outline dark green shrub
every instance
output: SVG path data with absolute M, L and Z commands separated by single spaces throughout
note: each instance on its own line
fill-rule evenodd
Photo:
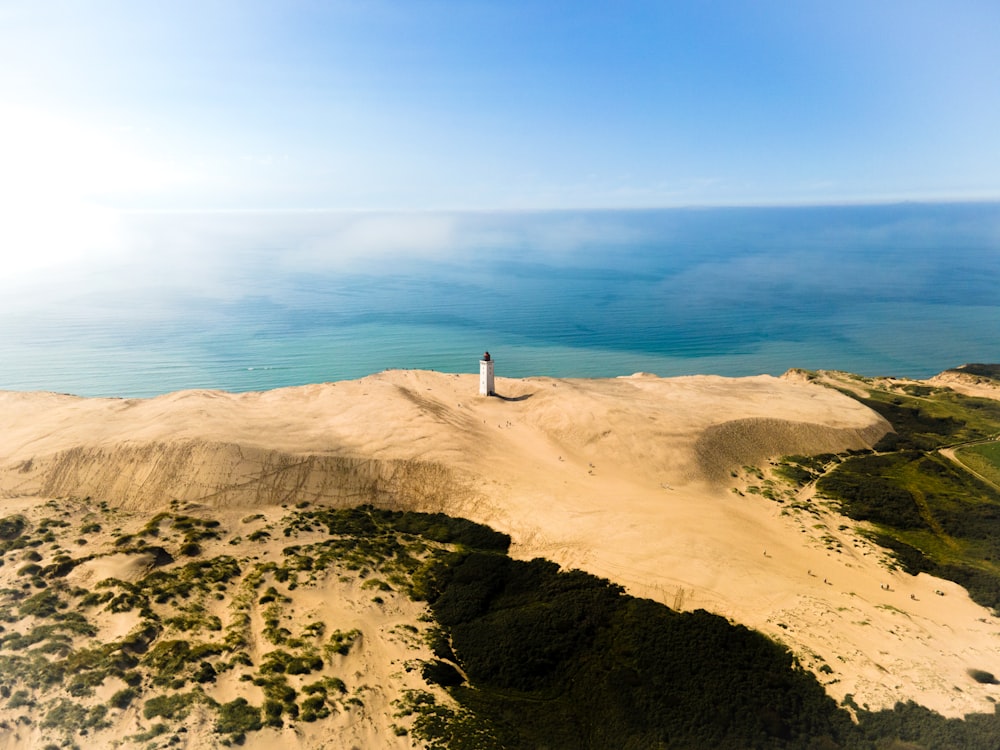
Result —
M 319 681 L 302 687 L 302 692 L 308 695 L 314 695 L 316 694 L 327 695 L 332 692 L 334 693 L 345 694 L 347 690 L 345 683 L 340 678 L 334 677 L 326 677 Z
M 796 667 L 789 652 L 761 635 L 703 611 L 677 614 L 659 603 L 627 597 L 618 586 L 577 571 L 560 572 L 554 563 L 538 560 L 525 563 L 494 554 L 474 553 L 449 559 L 430 578 L 429 601 L 436 619 L 447 631 L 470 685 L 453 684 L 450 690 L 463 709 L 441 713 L 433 707 L 422 708 L 413 732 L 447 746 L 458 746 L 457 737 L 468 747 L 621 747 L 808 748 L 812 740 L 827 734 L 837 746 L 851 746 L 857 738 L 849 715 L 837 707 L 811 675 Z M 457 677 L 432 662 L 424 674 L 455 684 Z
M 804 486 L 815 478 L 816 475 L 811 471 L 798 464 L 784 463 L 776 466 L 774 470 L 775 474 L 798 486 Z
M 44 567 L 41 573 L 44 576 L 51 578 L 59 578 L 64 577 L 80 564 L 92 558 L 90 556 L 77 559 L 70 558 L 66 556 L 61 556 L 53 561 L 53 563 Z
M 127 708 L 138 695 L 138 691 L 133 687 L 128 687 L 114 693 L 109 700 L 110 705 L 115 708 L 123 709 Z
M 293 657 L 285 651 L 275 650 L 264 655 L 261 661 L 259 670 L 261 674 L 282 674 L 286 672 L 287 666 Z
M 327 706 L 325 697 L 321 695 L 314 695 L 302 701 L 300 717 L 303 721 L 310 722 L 327 717 L 330 712 Z
M 276 601 L 280 601 L 284 602 L 289 601 L 288 598 L 282 595 L 271 585 L 258 600 L 258 604 L 267 604 Z
M 283 726 L 283 722 L 281 718 L 283 711 L 283 703 L 279 701 L 271 699 L 266 699 L 264 705 L 265 723 L 267 726 L 279 728 Z
M 161 640 L 150 650 L 143 660 L 144 665 L 152 672 L 154 684 L 161 685 L 169 684 L 176 678 L 184 674 L 193 658 L 188 640 Z
M 347 655 L 357 638 L 361 636 L 361 632 L 355 628 L 346 632 L 338 630 L 332 633 L 328 641 L 327 648 L 330 653 L 334 653 L 342 655 Z
M 96 705 L 89 710 L 83 724 L 83 734 L 88 729 L 101 729 L 111 726 L 110 722 L 106 721 L 105 717 L 107 716 L 108 708 L 104 705 Z
M 202 684 L 216 681 L 217 673 L 212 664 L 206 661 L 202 661 L 193 676 L 193 680 L 198 683 Z
M 23 689 L 19 689 L 12 694 L 8 703 L 9 708 L 16 708 L 26 706 L 33 706 L 34 703 L 28 690 Z
M 136 671 L 128 671 L 119 676 L 128 685 L 132 687 L 136 687 L 142 683 L 142 676 L 140 672 Z
M 57 594 L 51 591 L 44 591 L 30 597 L 20 604 L 18 609 L 22 616 L 33 616 L 41 618 L 50 617 L 56 613 L 59 608 L 65 606 L 60 599 Z
M 58 699 L 55 704 L 46 714 L 40 725 L 47 728 L 61 728 L 71 731 L 75 731 L 83 725 L 87 717 L 87 709 L 80 705 L 64 699 Z
M 167 719 L 182 719 L 187 716 L 193 703 L 203 699 L 199 694 L 191 692 L 155 696 L 146 701 L 143 710 L 143 715 L 148 719 L 159 717 Z
M 23 516 L 19 515 L 12 515 L 0 519 L 0 540 L 11 541 L 16 539 L 22 535 L 28 525 L 27 519 Z
M 233 735 L 235 737 L 241 737 L 247 732 L 259 730 L 262 726 L 260 714 L 260 709 L 249 704 L 244 698 L 240 697 L 231 702 L 219 706 L 219 717 L 215 729 L 216 733 Z
M 147 620 L 127 634 L 121 643 L 123 651 L 134 654 L 143 654 L 147 652 L 154 641 L 160 633 L 159 627 L 154 623 Z

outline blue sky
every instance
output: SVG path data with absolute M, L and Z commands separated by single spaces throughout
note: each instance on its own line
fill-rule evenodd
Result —
M 454 1 L 170 0 L 0 0 L 0 199 L 17 214 L 8 238 L 36 230 L 39 217 L 54 208 L 73 218 L 63 226 L 99 237 L 112 212 L 127 210 L 309 209 L 376 210 L 545 209 L 983 199 L 1000 199 L 1000 4 L 992 0 L 747 0 L 576 2 L 526 0 Z M 49 227 L 53 244 L 69 228 Z

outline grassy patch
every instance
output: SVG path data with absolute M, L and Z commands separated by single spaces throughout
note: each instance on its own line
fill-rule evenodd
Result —
M 1000 381 L 1000 365 L 994 364 L 970 363 L 946 371 L 976 376 L 985 380 Z
M 956 454 L 964 464 L 986 478 L 986 482 L 935 450 L 940 446 L 982 440 L 1000 433 L 1000 402 L 965 396 L 947 389 L 918 387 L 911 384 L 890 385 L 871 389 L 861 401 L 888 418 L 895 431 L 878 444 L 879 454 L 851 456 L 817 481 L 817 490 L 825 497 L 838 502 L 846 516 L 873 524 L 875 541 L 891 551 L 900 565 L 910 573 L 925 571 L 963 584 L 978 603 L 1000 611 L 1000 489 L 989 482 L 1000 481 L 1000 443 L 990 442 L 958 448 Z
M 997 433 L 1000 425 L 1000 401 L 966 396 L 947 389 L 936 389 L 931 393 L 920 396 L 911 395 L 902 390 L 870 389 L 868 397 L 861 398 L 851 391 L 844 392 L 862 402 L 883 416 L 892 424 L 895 431 L 884 438 L 876 448 L 880 450 L 900 450 L 907 449 L 930 450 L 945 445 L 985 439 Z
M 995 485 L 1000 487 L 1000 441 L 959 448 L 955 453 L 963 463 Z
M 170 720 L 179 720 L 186 717 L 194 704 L 205 701 L 204 693 L 192 692 L 159 695 L 149 699 L 143 707 L 143 714 L 145 718 L 150 719 L 160 717 Z
M 219 706 L 219 717 L 215 729 L 217 733 L 231 735 L 240 743 L 246 732 L 258 731 L 262 726 L 259 708 L 251 705 L 243 698 L 238 698 L 231 702 Z

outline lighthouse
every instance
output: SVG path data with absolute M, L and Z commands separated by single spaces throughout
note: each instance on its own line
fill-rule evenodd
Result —
M 494 380 L 494 363 L 488 351 L 486 351 L 480 361 L 480 378 L 479 395 L 490 396 L 495 395 Z

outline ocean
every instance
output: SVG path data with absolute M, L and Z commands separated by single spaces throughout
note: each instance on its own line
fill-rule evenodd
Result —
M 475 373 L 484 349 L 495 359 L 497 376 L 612 377 L 642 371 L 667 376 L 701 373 L 740 376 L 807 368 L 923 378 L 965 362 L 1000 362 L 1000 204 L 905 204 L 897 205 L 511 213 L 383 213 L 287 212 L 144 213 L 116 215 L 86 240 L 55 234 L 74 247 L 23 263 L 0 280 L 0 389 L 53 391 L 92 396 L 144 397 L 191 387 L 243 391 L 357 378 L 392 367 Z

